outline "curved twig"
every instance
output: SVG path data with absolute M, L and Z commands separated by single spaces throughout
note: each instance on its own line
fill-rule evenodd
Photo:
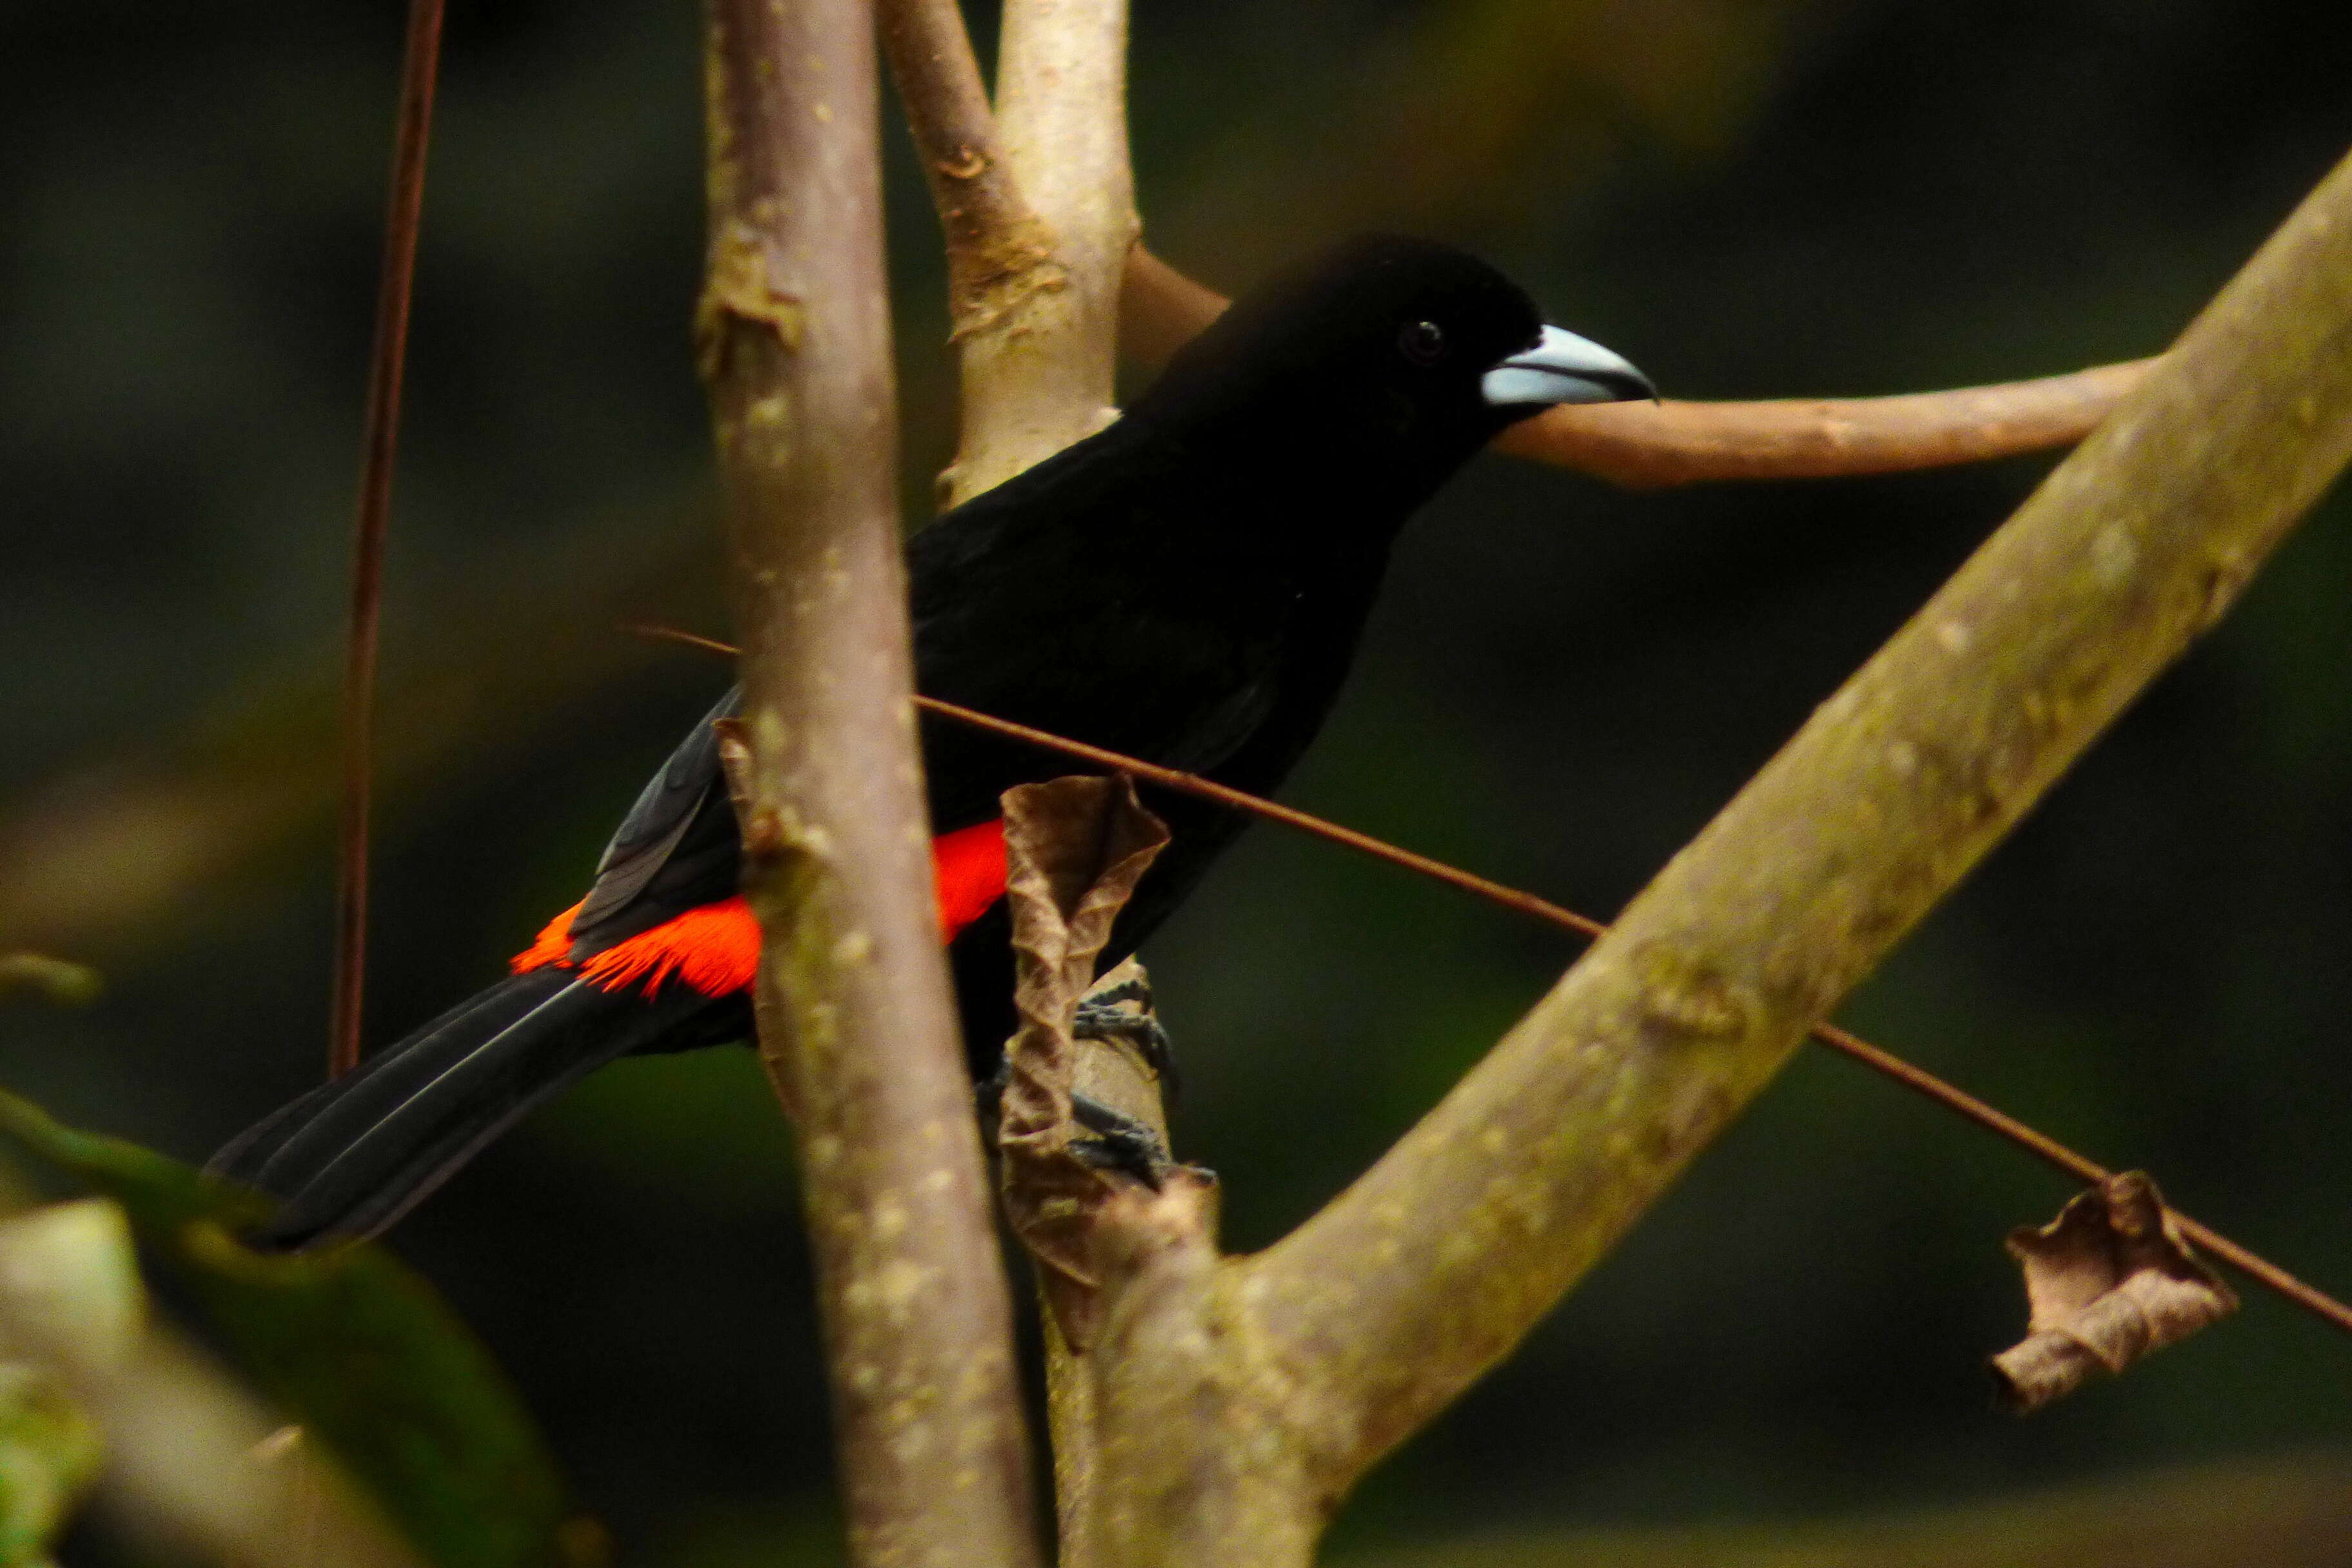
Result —
M 1950 466 L 2051 449 L 2083 439 L 2158 363 L 2149 358 L 2026 381 L 1927 393 L 1845 399 L 1634 403 L 1553 408 L 1508 430 L 1493 445 L 1496 451 L 1588 474 L 1628 489 L 1653 489 L 1705 482 L 1808 479 L 1893 472 Z M 1130 254 L 1121 295 L 1123 346 L 1139 364 L 1159 365 L 1221 313 L 1228 301 L 1138 246 Z
M 1499 452 L 1584 472 L 1625 489 L 1649 489 L 1714 481 L 1809 479 L 1893 472 L 1957 465 L 2039 451 L 2079 441 L 2097 426 L 2158 362 L 2147 359 L 2020 382 L 1928 393 L 1847 399 L 1638 403 L 1556 407 L 1507 431 L 1494 445 Z

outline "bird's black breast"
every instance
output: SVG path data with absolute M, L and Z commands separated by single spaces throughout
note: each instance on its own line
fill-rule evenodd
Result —
M 1285 655 L 1301 591 L 1301 562 L 1278 531 L 1254 526 L 1250 503 L 1180 451 L 1117 449 L 1076 448 L 960 510 L 916 539 L 911 549 L 917 684 L 926 694 L 1185 771 L 1209 772 L 1241 747 L 1282 704 Z M 927 718 L 924 738 L 936 826 L 945 830 L 996 814 L 996 795 L 1011 784 L 1070 771 L 1066 761 Z

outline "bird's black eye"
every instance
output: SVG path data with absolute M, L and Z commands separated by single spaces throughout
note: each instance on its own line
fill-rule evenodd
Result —
M 1444 331 L 1436 323 L 1427 321 L 1419 321 L 1406 324 L 1400 331 L 1398 342 L 1399 351 L 1406 360 L 1417 365 L 1425 366 L 1433 365 L 1444 357 L 1446 346 Z

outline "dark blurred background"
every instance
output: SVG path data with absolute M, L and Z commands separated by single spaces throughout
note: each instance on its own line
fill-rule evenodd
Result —
M 3 1004 L 0 1079 L 69 1117 L 195 1158 L 319 1073 L 329 963 L 331 708 L 400 7 L 19 0 L 0 16 L 0 947 L 34 945 L 102 967 L 110 993 L 83 1013 Z M 2352 10 L 2274 0 L 1139 0 L 1132 112 L 1143 212 L 1162 254 L 1227 290 L 1351 230 L 1402 227 L 1475 247 L 1684 397 L 1882 392 L 2021 377 L 2158 350 L 2352 141 Z M 729 677 L 716 660 L 618 633 L 625 617 L 722 631 L 703 412 L 685 340 L 701 249 L 695 6 L 460 0 L 452 8 L 427 209 L 387 613 L 386 732 L 368 1027 L 383 1043 L 488 978 L 582 880 L 635 784 Z M 2000 1237 L 2053 1213 L 2068 1189 L 2025 1157 L 1827 1055 L 1809 1052 L 1506 1367 L 1370 1480 L 1336 1527 L 1341 1548 L 1517 1522 L 1775 1519 L 1992 1496 L 2031 1484 L 2352 1444 L 2352 1343 L 2252 1289 L 2238 1321 L 2027 1424 L 1990 1413 L 1979 1358 L 2017 1337 L 2024 1309 Z M 2352 516 L 2325 505 L 2202 648 L 2159 685 L 1845 1010 L 1845 1020 L 2104 1160 L 2151 1169 L 2182 1206 L 2340 1293 L 2352 1289 Z M 1570 475 L 1486 459 L 1410 531 L 1349 699 L 1287 795 L 1299 805 L 1601 915 L 1615 910 L 2037 481 L 2042 460 L 1887 479 L 1625 497 Z M 824 1402 L 783 1134 L 747 1052 L 614 1068 L 485 1157 L 397 1234 L 505 1358 L 631 1563 L 822 1562 L 832 1554 Z M 1260 1246 L 1307 1214 L 1412 1121 L 1556 975 L 1570 953 L 1551 933 L 1343 853 L 1260 827 L 1148 952 L 1187 1074 L 1179 1147 L 1225 1176 L 1231 1244 Z M 897 126 L 889 135 L 910 519 L 951 447 L 938 234 Z

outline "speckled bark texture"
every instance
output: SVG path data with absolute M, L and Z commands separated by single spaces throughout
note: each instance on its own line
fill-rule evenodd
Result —
M 1188 1176 L 1122 1190 L 1097 1209 L 1088 1250 L 1101 1315 L 1084 1353 L 1048 1342 L 1065 1563 L 1074 1568 L 1305 1567 L 1329 1511 L 1355 1479 L 1512 1348 L 1780 1068 L 1803 1036 L 2020 816 L 2120 710 L 2217 616 L 2340 468 L 2352 443 L 2352 172 L 2339 168 L 2160 363 L 2042 385 L 2042 434 L 2011 447 L 1976 432 L 1935 460 L 2019 448 L 2084 426 L 2120 395 L 2116 412 L 1940 594 L 1830 701 L 1454 1093 L 1345 1194 L 1265 1254 L 1224 1259 L 1214 1244 L 1214 1187 Z M 1037 460 L 1087 425 L 1100 313 L 1060 308 L 1027 324 L 1001 320 L 1007 354 L 966 337 L 965 456 L 1003 435 L 1004 468 L 959 472 L 960 494 Z M 1050 93 L 1066 98 L 1080 167 L 1095 167 L 1097 213 L 1126 210 L 1125 166 L 1083 163 L 1109 147 L 1123 16 L 1099 0 L 1051 4 L 1007 7 L 1005 145 L 1056 146 L 1046 131 L 1008 129 Z M 970 136 L 987 132 L 960 30 L 927 5 L 929 46 L 898 51 L 903 89 L 942 92 Z M 1173 342 L 1215 302 L 1123 244 L 1131 308 Z M 1021 56 L 1015 15 L 1060 25 L 1072 54 Z M 987 141 L 925 147 L 961 167 L 1004 164 L 1004 148 Z M 1847 442 L 1814 405 L 1791 405 L 1815 447 Z M 1100 268 L 1092 241 L 1055 253 L 1071 268 Z M 1970 423 L 1998 422 L 2016 405 L 1979 401 Z M 1047 233 L 1071 221 L 1031 194 Z M 1032 395 L 1048 397 L 1050 419 L 1017 414 Z M 1062 357 L 1034 377 L 1017 356 Z
M 2088 443 L 1784 749 L 1470 1077 L 1363 1178 L 1295 1234 L 1256 1258 L 1220 1259 L 1203 1193 L 1181 1183 L 1105 1208 L 1096 1247 L 1106 1318 L 1089 1363 L 1088 1464 L 1079 1563 L 1148 1568 L 1232 1562 L 1304 1567 L 1328 1511 L 1353 1481 L 1512 1348 L 1779 1069 L 1802 1037 L 2019 817 L 2125 704 L 2219 616 L 2352 451 L 2352 164 L 2337 170 Z
M 1297 1411 L 1295 1436 L 1324 1496 L 1333 1495 L 1509 1349 L 1785 1062 L 1809 1023 L 1831 1008 L 2015 821 L 2131 699 L 2213 622 L 2340 468 L 2352 444 L 2352 165 L 2340 166 L 2205 312 L 2119 410 L 1659 876 L 1613 928 L 1444 1103 L 1347 1194 L 1265 1256 L 1234 1266 L 1218 1294 L 1255 1326 L 1244 1334 Z
M 759 982 L 761 1054 L 800 1130 L 807 1218 L 818 1269 L 852 1561 L 876 1568 L 1037 1562 L 1027 1458 L 1011 1355 L 1010 1298 L 988 1210 L 982 1163 L 932 905 L 925 810 L 915 741 L 894 470 L 896 439 L 879 211 L 872 14 L 864 0 L 712 0 L 709 59 L 710 253 L 696 335 L 716 428 L 743 654 L 744 714 L 726 750 L 744 828 L 746 889 L 768 938 Z

